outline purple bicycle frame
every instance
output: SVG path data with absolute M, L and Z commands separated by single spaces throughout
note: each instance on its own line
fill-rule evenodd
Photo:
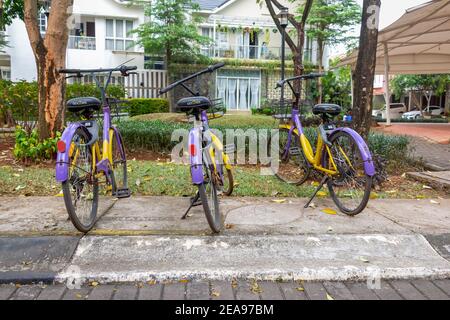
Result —
M 189 149 L 190 157 L 191 173 L 192 183 L 195 185 L 200 185 L 204 183 L 203 167 L 204 163 L 203 158 L 203 151 L 202 144 L 204 135 L 203 134 L 204 131 L 209 129 L 208 118 L 207 113 L 204 109 L 201 113 L 201 126 L 196 126 L 190 131 L 189 136 Z M 208 145 L 210 142 L 208 140 Z
M 83 124 L 82 122 L 75 122 L 70 124 L 64 131 L 62 135 L 61 140 L 65 142 L 66 148 L 65 152 L 57 152 L 56 169 L 56 181 L 62 183 L 68 180 L 69 176 L 69 155 L 72 139 L 77 129 L 82 128 L 88 133 L 88 129 Z M 103 128 L 103 141 L 110 143 L 109 133 L 110 129 L 113 129 L 119 146 L 122 157 L 125 159 L 125 154 L 120 135 L 117 129 L 113 126 L 111 126 L 111 109 L 106 101 L 103 110 L 104 115 L 103 119 L 104 123 Z M 96 173 L 104 172 L 109 184 L 112 181 L 110 173 L 110 169 L 111 165 L 109 159 L 101 159 L 96 165 Z M 91 141 L 88 143 L 94 143 L 97 141 Z
M 357 132 L 350 128 L 337 128 L 330 133 L 330 138 L 339 132 L 345 132 L 351 136 L 355 141 L 360 152 L 364 163 L 364 168 L 365 172 L 368 176 L 373 177 L 376 172 L 371 153 L 365 141 Z M 292 135 L 294 130 L 297 129 L 300 137 L 300 135 L 304 134 L 303 128 L 299 116 L 299 111 L 297 108 L 293 108 L 292 113 L 292 118 L 295 124 L 290 129 L 288 140 L 285 153 L 283 154 L 283 158 L 286 157 L 289 151 L 292 140 Z

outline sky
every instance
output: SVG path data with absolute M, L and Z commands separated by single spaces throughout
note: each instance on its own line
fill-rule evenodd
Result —
M 426 0 L 381 0 L 380 23 L 380 30 L 388 26 L 399 18 L 404 14 L 406 10 L 410 8 L 430 1 Z M 340 47 L 331 48 L 331 56 L 336 56 L 345 53 L 346 51 L 344 46 L 338 46 Z M 355 28 L 355 35 L 359 37 L 360 28 L 359 26 Z M 356 0 L 357 3 L 362 6 L 363 0 Z

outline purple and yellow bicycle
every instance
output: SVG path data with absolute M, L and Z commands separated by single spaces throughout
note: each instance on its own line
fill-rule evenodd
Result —
M 197 82 L 197 90 L 189 87 L 185 83 L 195 78 L 198 82 L 199 77 L 204 74 L 211 73 L 225 65 L 224 63 L 219 63 L 176 82 L 161 90 L 160 94 L 166 93 L 172 90 L 176 87 L 181 86 L 190 93 L 192 97 L 183 98 L 177 102 L 177 111 L 183 112 L 193 116 L 194 122 L 194 126 L 189 133 L 188 146 L 190 159 L 192 183 L 198 187 L 198 191 L 195 196 L 191 198 L 189 208 L 181 219 L 186 219 L 190 210 L 192 207 L 202 205 L 209 225 L 213 232 L 218 233 L 222 230 L 224 222 L 223 216 L 219 204 L 219 194 L 230 196 L 233 190 L 234 183 L 231 164 L 228 156 L 220 140 L 211 130 L 208 123 L 208 112 L 213 107 L 210 99 L 200 95 Z
M 70 123 L 63 133 L 61 139 L 57 144 L 56 180 L 61 183 L 66 209 L 73 224 L 80 231 L 86 233 L 92 229 L 97 219 L 100 180 L 104 178 L 108 190 L 112 192 L 112 196 L 119 198 L 128 198 L 131 194 L 127 182 L 127 166 L 125 150 L 121 136 L 117 128 L 111 124 L 112 118 L 111 105 L 117 101 L 107 97 L 106 92 L 114 72 L 118 72 L 125 77 L 131 75 L 130 71 L 138 69 L 136 67 L 121 66 L 120 68 L 83 70 L 73 69 L 62 69 L 58 73 L 70 75 L 66 78 L 80 78 L 86 75 L 91 75 L 101 93 L 101 100 L 94 97 L 83 97 L 71 99 L 67 103 L 67 110 L 81 120 Z M 103 114 L 103 124 L 102 147 L 100 149 L 99 126 L 93 115 L 102 108 Z M 100 83 L 99 74 L 107 75 L 105 84 Z
M 301 185 L 307 181 L 313 170 L 321 173 L 324 177 L 305 208 L 308 208 L 314 198 L 322 188 L 326 184 L 333 200 L 339 209 L 344 213 L 351 216 L 355 216 L 364 210 L 369 200 L 372 186 L 372 178 L 375 174 L 375 169 L 371 154 L 367 145 L 361 136 L 351 128 L 339 127 L 332 123 L 332 118 L 341 114 L 342 108 L 334 104 L 318 104 L 313 107 L 313 113 L 322 117 L 322 124 L 318 127 L 317 144 L 314 150 L 303 129 L 300 118 L 299 106 L 294 104 L 290 113 L 286 112 L 274 116 L 281 120 L 279 128 L 279 158 L 277 170 L 275 174 L 279 179 L 290 184 Z M 300 94 L 296 92 L 291 82 L 319 78 L 324 74 L 308 74 L 279 81 L 277 87 L 281 88 L 288 83 L 297 101 L 300 101 Z M 283 108 L 288 109 L 281 102 Z

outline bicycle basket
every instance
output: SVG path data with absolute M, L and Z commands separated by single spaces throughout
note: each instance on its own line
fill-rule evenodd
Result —
M 282 120 L 290 120 L 292 117 L 293 100 L 285 100 L 282 104 L 281 101 L 275 100 L 271 102 L 271 110 L 272 115 L 275 119 Z
M 118 119 L 129 116 L 128 110 L 127 109 L 129 105 L 129 101 L 127 100 L 122 100 L 114 98 L 107 98 L 108 104 L 110 106 L 111 112 L 111 117 L 114 118 Z

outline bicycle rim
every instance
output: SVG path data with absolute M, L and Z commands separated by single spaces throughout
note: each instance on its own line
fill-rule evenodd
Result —
M 372 182 L 372 178 L 365 174 L 363 157 L 355 141 L 352 136 L 345 132 L 339 132 L 331 138 L 332 147 L 331 152 L 333 160 L 337 167 L 339 173 L 328 181 L 328 186 L 331 197 L 340 210 L 345 214 L 355 216 L 364 210 L 370 197 Z
M 279 131 L 278 168 L 272 168 L 277 178 L 289 184 L 301 185 L 307 180 L 310 174 L 311 170 L 308 164 L 300 144 L 300 138 L 294 133 L 292 133 L 290 147 L 288 150 L 287 147 L 290 129 L 280 129 Z M 271 145 L 269 145 L 269 149 L 271 152 Z
M 69 159 L 69 179 L 62 184 L 64 199 L 67 211 L 72 222 L 77 229 L 82 232 L 89 232 L 95 223 L 98 209 L 98 182 L 93 169 L 91 147 L 84 144 L 89 140 L 86 133 L 82 130 L 78 129 L 72 138 Z

